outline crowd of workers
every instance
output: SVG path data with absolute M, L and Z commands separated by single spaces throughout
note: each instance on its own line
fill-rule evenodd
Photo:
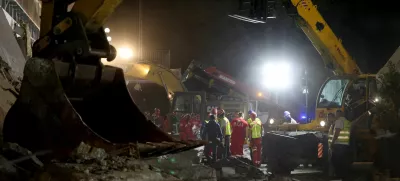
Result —
M 227 118 L 223 109 L 213 109 L 210 113 L 207 120 L 205 120 L 201 127 L 200 131 L 201 139 L 209 142 L 204 149 L 204 154 L 209 162 L 214 162 L 218 159 L 225 158 L 231 156 L 242 156 L 243 152 L 244 144 L 248 144 L 251 151 L 252 160 L 255 166 L 260 166 L 261 162 L 261 141 L 263 129 L 261 120 L 257 118 L 257 113 L 253 111 L 249 111 L 250 118 L 248 120 L 244 120 L 244 114 L 241 112 L 236 112 L 231 120 Z
M 205 121 L 201 121 L 198 114 L 184 114 L 178 122 L 177 114 L 172 116 L 177 120 L 168 120 L 166 116 L 161 116 L 159 108 L 155 108 L 153 114 L 145 112 L 146 117 L 154 122 L 158 126 L 167 132 L 171 132 L 173 123 L 177 123 L 179 135 L 181 140 L 192 140 L 201 139 L 209 142 L 204 148 L 204 155 L 209 162 L 214 162 L 218 159 L 222 159 L 231 156 L 243 156 L 244 152 L 244 145 L 248 145 L 250 149 L 251 158 L 255 166 L 260 166 L 261 160 L 262 137 L 264 129 L 261 120 L 257 117 L 257 113 L 253 111 L 248 112 L 249 118 L 245 121 L 243 112 L 236 112 L 230 120 L 223 109 L 212 109 Z M 347 175 L 348 165 L 349 167 L 348 159 L 343 159 L 351 155 L 349 145 L 349 139 L 350 123 L 345 117 L 342 111 L 338 110 L 336 114 L 328 113 L 328 122 L 332 123 L 329 133 L 329 142 L 332 164 L 335 169 L 336 175 Z M 291 117 L 289 112 L 285 111 L 284 114 L 285 122 L 295 124 L 298 123 Z

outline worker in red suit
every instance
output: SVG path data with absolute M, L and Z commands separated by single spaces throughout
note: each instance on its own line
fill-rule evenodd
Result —
M 231 122 L 232 133 L 231 136 L 231 155 L 236 156 L 242 156 L 243 154 L 243 146 L 246 140 L 246 138 L 248 127 L 248 123 L 243 118 L 243 113 L 241 112 L 237 112 L 239 113 L 235 113 L 234 118 Z
M 188 127 L 190 127 L 190 116 L 191 115 L 187 114 L 183 116 L 180 121 L 179 127 L 179 131 L 180 139 L 183 140 L 188 140 L 190 135 L 187 133 L 189 133 L 188 131 Z
M 190 115 L 189 121 L 186 128 L 187 139 L 190 140 L 196 140 L 196 135 L 195 137 L 194 131 L 193 129 L 196 123 L 196 114 L 193 113 L 191 114 Z

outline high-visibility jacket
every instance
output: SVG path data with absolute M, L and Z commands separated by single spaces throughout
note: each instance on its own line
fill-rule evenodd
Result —
M 225 117 L 223 118 L 219 118 L 218 121 L 222 129 L 223 126 L 225 126 L 225 131 L 224 135 L 231 135 L 232 132 L 229 120 Z
M 248 118 L 247 121 L 249 125 L 252 123 L 252 119 L 250 118 Z
M 262 123 L 260 119 L 258 118 L 257 118 L 253 121 L 252 121 L 250 125 L 251 125 L 251 137 L 254 138 L 258 138 L 262 137 Z
M 349 144 L 350 134 L 350 130 L 351 122 L 346 119 L 344 119 L 344 126 L 342 130 L 341 130 L 337 139 L 335 142 L 335 144 L 342 144 L 347 145 Z M 334 127 L 331 128 L 334 128 L 330 130 L 328 134 L 329 138 L 328 139 L 329 144 L 330 142 L 331 144 L 334 136 L 335 131 Z M 333 124 L 332 126 L 334 126 Z

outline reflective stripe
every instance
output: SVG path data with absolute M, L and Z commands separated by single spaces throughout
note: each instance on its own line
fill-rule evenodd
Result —
M 348 145 L 349 144 L 350 134 L 350 125 L 351 125 L 350 121 L 346 120 L 344 120 L 344 128 L 341 130 L 337 139 L 335 142 L 335 144 L 344 144 Z M 329 132 L 328 139 L 329 144 L 330 143 L 332 143 L 335 130 L 334 131 L 333 126 Z
M 252 120 L 251 126 L 252 138 L 259 138 L 263 135 L 261 135 L 262 123 L 259 118 L 256 118 L 253 122 Z
M 209 120 L 205 120 L 205 123 L 209 123 Z

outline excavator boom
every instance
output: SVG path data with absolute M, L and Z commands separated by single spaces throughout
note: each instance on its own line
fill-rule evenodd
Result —
M 5 141 L 14 142 L 33 151 L 46 150 L 52 150 L 55 157 L 66 157 L 83 142 L 93 147 L 102 148 L 109 152 L 138 157 L 149 157 L 184 151 L 205 144 L 200 141 L 177 141 L 156 126 L 143 115 L 133 101 L 127 89 L 124 74 L 121 68 L 103 65 L 100 60 L 104 58 L 111 62 L 116 56 L 116 49 L 107 42 L 103 26 L 108 17 L 121 2 L 121 0 L 49 0 L 43 1 L 40 39 L 35 42 L 33 48 L 33 57 L 26 62 L 20 93 L 18 98 L 5 117 L 3 133 Z

